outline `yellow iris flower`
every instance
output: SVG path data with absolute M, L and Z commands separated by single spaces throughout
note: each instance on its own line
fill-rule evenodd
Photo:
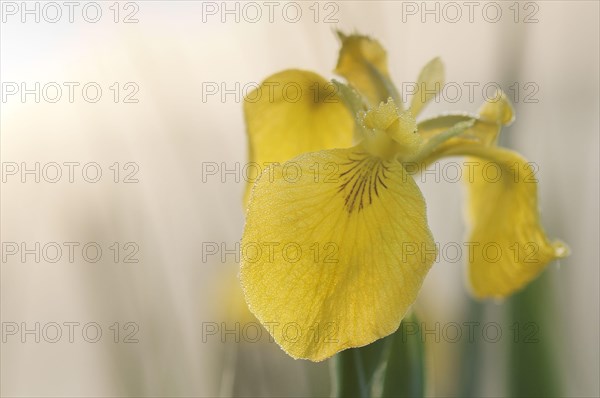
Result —
M 271 76 L 246 98 L 244 106 L 251 161 L 266 168 L 246 192 L 247 214 L 243 237 L 240 279 L 249 308 L 290 356 L 319 362 L 346 348 L 361 347 L 394 332 L 415 300 L 424 279 L 436 258 L 436 248 L 427 222 L 425 201 L 412 175 L 444 156 L 474 157 L 480 166 L 493 165 L 500 173 L 493 183 L 478 173 L 467 183 L 469 194 L 470 251 L 468 261 L 468 278 L 473 295 L 479 298 L 502 298 L 521 288 L 537 276 L 550 261 L 566 255 L 568 250 L 562 242 L 549 240 L 540 226 L 537 204 L 537 188 L 530 165 L 518 153 L 496 146 L 499 131 L 513 119 L 513 108 L 501 92 L 497 101 L 484 103 L 477 114 L 448 114 L 416 123 L 419 112 L 439 92 L 444 82 L 444 67 L 437 57 L 425 66 L 418 79 L 418 90 L 405 111 L 388 73 L 386 52 L 378 42 L 365 36 L 340 34 L 342 44 L 335 72 L 347 79 L 348 85 L 334 81 L 330 83 L 315 73 L 301 70 L 287 70 Z M 493 264 L 481 249 L 491 243 L 504 254 Z

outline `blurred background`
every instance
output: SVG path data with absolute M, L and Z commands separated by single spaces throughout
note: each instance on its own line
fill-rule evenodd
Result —
M 309 69 L 331 79 L 339 45 L 334 29 L 371 35 L 387 48 L 391 74 L 399 89 L 416 78 L 423 64 L 439 55 L 446 65 L 446 79 L 455 87 L 425 109 L 425 117 L 452 110 L 475 111 L 497 84 L 508 93 L 516 108 L 516 122 L 504 130 L 501 142 L 537 164 L 542 222 L 549 236 L 569 243 L 572 256 L 550 264 L 540 279 L 506 302 L 474 302 L 466 291 L 462 261 L 451 254 L 440 257 L 427 278 L 416 305 L 424 324 L 431 396 L 492 396 L 525 395 L 599 396 L 599 348 L 599 3 L 594 1 L 481 2 L 226 2 L 175 1 L 99 2 L 60 3 L 2 2 L 0 70 L 2 85 L 0 154 L 2 163 L 1 208 L 1 395 L 6 396 L 319 396 L 330 395 L 329 363 L 298 362 L 286 356 L 246 310 L 237 281 L 237 247 L 244 225 L 242 202 L 247 145 L 242 109 L 243 95 L 272 73 L 288 68 Z M 463 220 L 464 194 L 460 182 L 427 178 L 422 184 L 433 234 L 441 246 L 463 241 L 466 232 Z M 465 322 L 480 322 L 473 339 L 468 339 Z M 502 333 L 497 337 L 480 331 L 489 324 Z M 460 325 L 462 337 L 457 338 L 449 326 Z

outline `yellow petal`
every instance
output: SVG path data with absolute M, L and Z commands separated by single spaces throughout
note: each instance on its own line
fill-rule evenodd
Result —
M 424 200 L 414 181 L 397 162 L 385 162 L 369 155 L 360 147 L 304 154 L 290 161 L 287 167 L 272 168 L 264 172 L 252 191 L 242 243 L 241 281 L 249 308 L 270 332 L 278 344 L 292 357 L 321 361 L 344 349 L 366 345 L 395 331 L 408 308 L 413 303 L 436 254 L 431 234 L 428 228 Z
M 261 169 L 271 162 L 283 162 L 304 152 L 352 146 L 354 119 L 337 95 L 335 86 L 313 72 L 298 70 L 287 70 L 271 76 L 261 83 L 260 87 L 247 94 L 244 103 L 244 110 L 249 142 L 249 161 L 257 163 Z M 245 201 L 247 202 L 249 191 L 255 181 L 249 181 L 246 192 Z
M 480 108 L 477 115 L 471 115 L 467 113 L 447 114 L 422 121 L 417 126 L 417 131 L 425 142 L 422 148 L 426 150 L 419 159 L 421 163 L 421 169 L 427 166 L 444 155 L 447 151 L 467 145 L 476 144 L 486 146 L 495 146 L 502 127 L 510 124 L 514 118 L 513 108 L 506 96 L 503 92 L 499 92 L 493 100 L 486 101 Z M 439 139 L 450 130 L 462 125 L 463 127 L 459 134 L 444 140 Z M 432 149 L 430 144 L 439 141 L 439 145 Z M 473 121 L 470 126 L 465 123 Z
M 369 37 L 360 35 L 351 35 L 347 36 L 338 31 L 342 43 L 335 72 L 343 77 L 355 88 L 363 95 L 367 98 L 371 105 L 376 105 L 385 100 L 390 96 L 398 98 L 397 92 L 390 79 L 387 63 L 387 54 L 379 42 Z
M 498 91 L 494 97 L 494 98 L 487 100 L 480 108 L 478 112 L 480 118 L 489 122 L 504 125 L 508 125 L 512 123 L 514 119 L 514 111 L 512 105 L 504 92 Z
M 445 155 L 471 155 L 476 157 L 467 158 L 464 162 L 473 162 L 465 170 L 464 175 L 469 194 L 468 217 L 471 229 L 468 240 L 469 254 L 468 258 L 469 266 L 468 275 L 473 294 L 480 298 L 502 298 L 520 289 L 538 276 L 549 262 L 568 255 L 568 249 L 563 242 L 549 240 L 540 224 L 538 206 L 536 168 L 515 152 L 497 147 L 484 147 L 480 145 L 471 145 L 451 149 Z
M 420 113 L 424 106 L 440 92 L 445 83 L 444 68 L 443 64 L 439 58 L 433 58 L 422 70 L 419 75 L 416 88 L 411 101 L 410 109 L 415 118 Z
M 466 113 L 462 113 L 446 114 L 421 121 L 417 125 L 417 132 L 427 141 L 448 130 L 458 123 L 474 119 L 481 123 L 485 121 L 479 120 L 477 115 Z M 479 135 L 477 131 L 473 132 L 469 132 L 469 136 L 473 136 L 475 137 Z M 497 129 L 499 127 L 493 126 Z

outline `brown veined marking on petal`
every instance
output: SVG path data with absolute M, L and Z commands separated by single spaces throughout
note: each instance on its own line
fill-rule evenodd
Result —
M 353 182 L 350 192 L 346 195 L 345 200 L 345 205 L 350 213 L 354 207 L 354 203 L 360 190 L 360 186 L 364 177 L 366 171 L 365 167 L 370 167 L 371 159 L 367 156 L 361 159 L 355 159 L 349 158 L 350 162 L 344 164 L 351 164 L 354 162 L 358 162 L 348 170 L 341 174 L 342 177 L 347 174 L 352 173 L 348 180 L 341 186 L 339 191 L 345 190 L 348 185 Z M 359 185 L 357 190 L 357 184 Z
M 376 173 L 376 176 L 377 180 L 375 183 L 375 191 L 377 196 L 379 196 L 378 192 L 377 191 L 377 182 L 381 183 L 382 186 L 386 189 L 388 188 L 384 181 L 381 178 L 379 174 L 379 167 L 381 167 L 381 173 L 384 179 L 387 179 L 387 175 L 386 177 L 385 172 L 390 170 L 382 163 L 384 162 L 380 162 L 378 165 L 378 169 Z
M 365 165 L 360 169 L 360 175 L 357 171 L 357 177 L 355 180 L 352 188 L 346 199 L 346 203 L 348 207 L 348 211 L 352 212 L 358 199 L 360 194 L 360 202 L 362 205 L 362 196 L 361 191 L 365 190 L 363 189 L 366 182 L 366 177 L 370 172 L 371 167 L 372 169 L 372 161 L 367 161 Z M 361 207 L 359 206 L 359 212 Z
M 387 178 L 386 171 L 389 171 L 383 160 L 364 153 L 359 153 L 357 158 L 349 157 L 347 162 L 342 164 L 342 166 L 351 166 L 339 175 L 343 180 L 338 190 L 339 193 L 343 193 L 345 198 L 344 205 L 350 215 L 356 208 L 359 212 L 365 208 L 365 204 L 369 205 L 373 204 L 373 197 L 379 197 L 379 189 L 382 187 L 387 189 L 385 182 Z M 368 198 L 368 203 L 365 203 L 365 194 Z

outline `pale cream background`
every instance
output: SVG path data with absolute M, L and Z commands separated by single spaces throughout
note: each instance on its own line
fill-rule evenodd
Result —
M 237 370 L 247 393 L 266 395 L 327 393 L 327 364 L 308 366 L 285 357 L 275 345 L 245 345 L 236 360 L 229 345 L 214 339 L 202 343 L 201 324 L 226 319 L 222 309 L 235 287 L 233 262 L 201 261 L 201 242 L 225 242 L 231 247 L 240 237 L 243 226 L 242 183 L 212 179 L 202 184 L 202 162 L 245 162 L 247 148 L 240 102 L 229 96 L 223 104 L 216 96 L 202 103 L 202 82 L 256 83 L 272 73 L 291 66 L 312 70 L 331 78 L 339 43 L 332 32 L 334 28 L 371 34 L 386 45 L 395 82 L 414 81 L 422 64 L 439 55 L 446 65 L 447 81 L 468 82 L 533 82 L 539 85 L 538 103 L 517 104 L 517 122 L 505 131 L 504 142 L 539 165 L 540 199 L 543 221 L 550 235 L 568 241 L 573 255 L 548 269 L 556 283 L 554 312 L 562 319 L 566 333 L 560 358 L 569 396 L 597 396 L 599 366 L 598 179 L 599 3 L 592 1 L 539 1 L 538 24 L 513 23 L 508 3 L 502 3 L 505 15 L 498 24 L 488 23 L 476 12 L 474 22 L 421 22 L 416 16 L 403 23 L 401 2 L 339 2 L 338 24 L 314 23 L 308 9 L 312 2 L 301 2 L 305 16 L 297 24 L 287 23 L 277 13 L 275 23 L 220 22 L 215 16 L 202 23 L 201 2 L 140 1 L 139 24 L 113 24 L 107 3 L 101 3 L 106 16 L 98 23 L 21 23 L 13 18 L 1 26 L 1 77 L 3 82 L 96 81 L 102 85 L 106 99 L 90 105 L 78 97 L 74 103 L 38 104 L 13 100 L 1 104 L 1 156 L 3 162 L 99 162 L 106 174 L 111 163 L 138 162 L 139 184 L 114 184 L 107 174 L 100 183 L 20 184 L 13 179 L 1 186 L 2 241 L 31 242 L 99 241 L 105 249 L 112 241 L 139 243 L 139 264 L 33 263 L 6 262 L 1 265 L 1 322 L 99 322 L 107 335 L 98 343 L 22 343 L 14 338 L 2 345 L 1 394 L 8 396 L 209 396 L 231 394 L 224 363 L 240 361 Z M 419 300 L 432 319 L 453 320 L 466 305 L 461 265 L 439 262 L 430 273 Z M 458 183 L 424 184 L 431 227 L 438 242 L 461 242 L 465 231 L 462 221 L 462 192 Z M 112 104 L 107 87 L 114 81 L 138 83 L 138 104 Z M 137 321 L 139 344 L 112 344 L 108 326 L 115 322 Z M 452 356 L 436 358 L 437 393 L 444 395 L 444 383 L 452 385 Z M 475 111 L 482 100 L 479 94 L 473 103 L 464 98 L 456 104 L 437 103 L 426 109 L 426 116 L 449 109 Z M 488 395 L 503 391 L 493 363 L 489 368 Z M 308 385 L 309 375 L 322 378 L 322 386 Z

